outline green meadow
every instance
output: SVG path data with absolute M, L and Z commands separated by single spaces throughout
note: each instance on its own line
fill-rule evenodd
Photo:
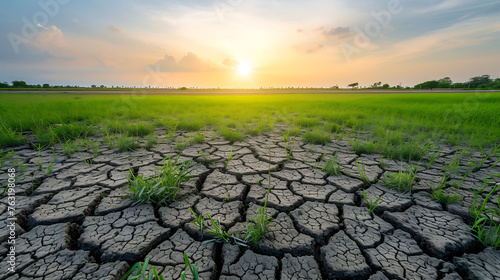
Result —
M 146 137 L 158 129 L 165 129 L 165 134 L 178 130 L 191 131 L 201 131 L 214 130 L 226 139 L 233 142 L 271 131 L 278 127 L 286 140 L 290 136 L 300 136 L 304 141 L 320 144 L 330 141 L 331 137 L 350 139 L 351 144 L 358 153 L 380 152 L 390 158 L 409 158 L 413 154 L 420 158 L 430 145 L 443 143 L 477 148 L 484 150 L 500 143 L 500 93 L 465 93 L 371 94 L 295 94 L 238 96 L 230 95 L 219 96 L 131 95 L 96 95 L 16 93 L 0 93 L 0 144 L 2 148 L 26 143 L 30 139 L 35 139 L 39 144 L 48 145 L 58 142 L 65 142 L 94 135 L 106 136 L 119 134 L 128 137 Z

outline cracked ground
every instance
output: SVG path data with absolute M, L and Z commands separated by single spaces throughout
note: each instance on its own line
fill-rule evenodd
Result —
M 198 267 L 202 279 L 500 279 L 500 251 L 484 247 L 470 230 L 472 220 L 468 212 L 478 189 L 485 188 L 479 195 L 483 199 L 500 180 L 498 176 L 484 186 L 483 179 L 500 173 L 500 167 L 494 165 L 496 158 L 487 159 L 478 171 L 470 173 L 457 192 L 463 199 L 448 205 L 442 204 L 429 197 L 431 186 L 436 186 L 445 173 L 444 169 L 455 158 L 456 148 L 444 146 L 436 150 L 439 156 L 430 166 L 427 161 L 410 163 L 418 166 L 413 193 L 389 189 L 382 181 L 387 175 L 407 168 L 409 163 L 385 159 L 376 154 L 355 154 L 348 141 L 334 140 L 326 145 L 311 145 L 293 137 L 286 143 L 278 130 L 231 144 L 212 132 L 206 132 L 205 142 L 180 149 L 174 140 L 192 137 L 193 133 L 178 131 L 172 138 L 162 137 L 152 149 L 121 153 L 106 147 L 103 139 L 95 138 L 101 145 L 97 156 L 82 150 L 71 157 L 65 155 L 59 146 L 39 152 L 27 145 L 13 148 L 15 156 L 6 161 L 0 173 L 0 183 L 8 180 L 7 169 L 17 165 L 16 210 L 16 235 L 17 267 L 14 273 L 0 271 L 0 279 L 16 280 L 29 279 L 99 279 L 116 280 L 121 278 L 133 264 L 146 258 L 167 279 L 179 279 L 184 267 L 184 252 Z M 192 178 L 183 184 L 176 201 L 166 205 L 136 205 L 127 197 L 129 170 L 145 177 L 155 174 L 166 156 L 180 156 L 180 160 L 193 160 Z M 227 231 L 237 236 L 264 204 L 268 189 L 267 213 L 273 217 L 268 232 L 256 247 L 248 248 L 235 245 L 203 242 L 212 238 L 207 232 L 202 233 L 192 222 L 194 218 L 189 208 L 199 214 L 210 214 Z M 8 259 L 7 200 L 5 193 L 0 202 L 0 259 L 4 268 Z M 453 182 L 460 182 L 472 162 L 480 162 L 484 156 L 475 152 L 465 157 L 446 183 L 445 193 L 455 193 Z M 336 153 L 342 174 L 330 175 L 321 169 Z M 363 189 L 368 199 L 380 198 L 378 207 L 371 214 L 363 197 Z M 365 165 L 365 175 L 371 184 L 364 183 L 356 163 Z M 492 195 L 493 202 L 499 198 L 497 193 Z M 193 279 L 188 271 L 187 278 Z

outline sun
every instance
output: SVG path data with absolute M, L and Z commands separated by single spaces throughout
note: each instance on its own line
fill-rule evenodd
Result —
M 243 60 L 239 60 L 239 63 L 236 69 L 237 69 L 238 74 L 244 76 L 249 76 L 253 70 L 251 65 L 247 62 Z

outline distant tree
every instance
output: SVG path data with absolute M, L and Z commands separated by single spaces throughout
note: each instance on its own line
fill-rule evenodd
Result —
M 333 86 L 332 85 L 331 89 L 339 89 L 339 86 L 337 85 Z
M 0 88 L 8 88 L 11 86 L 6 82 L 2 83 L 1 81 L 0 84 Z
M 437 88 L 439 84 L 439 82 L 435 80 L 431 80 L 433 81 L 427 81 L 423 83 L 415 85 L 415 88 L 418 89 L 430 89 Z
M 438 83 L 437 88 L 450 88 L 452 85 L 452 80 L 448 77 L 444 77 L 446 78 L 443 78 L 439 80 L 438 79 Z
M 352 83 L 347 86 L 350 87 L 353 89 L 355 88 L 360 84 L 357 82 L 353 83 Z
M 46 83 L 41 86 L 44 88 L 50 88 L 50 84 Z
M 187 87 L 181 87 L 180 90 L 187 90 Z
M 499 89 L 500 89 L 500 78 L 495 79 L 492 83 L 490 83 L 492 88 Z
M 13 87 L 18 88 L 24 88 L 28 87 L 27 83 L 24 81 L 13 81 L 12 84 Z
M 494 81 L 490 78 L 490 75 L 481 75 L 483 76 L 479 76 L 471 78 L 469 82 L 470 88 L 477 88 L 481 86 L 482 85 L 487 85 Z
M 96 88 L 98 86 L 94 85 L 91 85 L 91 88 Z
M 386 85 L 385 83 L 382 87 L 383 89 L 387 89 L 391 86 L 390 85 L 386 83 Z
M 105 88 L 105 86 L 104 85 L 100 85 L 100 88 Z
M 452 82 L 451 78 L 447 77 L 443 78 L 437 81 L 440 83 L 445 83 L 452 84 Z

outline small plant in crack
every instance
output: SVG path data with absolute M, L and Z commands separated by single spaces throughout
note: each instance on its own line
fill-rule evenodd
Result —
M 80 143 L 83 147 L 85 147 L 87 152 L 91 152 L 92 150 L 93 156 L 94 158 L 98 156 L 99 146 L 100 148 L 100 143 L 97 141 L 96 141 L 89 139 L 84 139 L 86 140 L 81 140 Z
M 500 187 L 498 183 L 484 199 L 480 206 L 478 206 L 479 201 L 478 199 L 479 195 L 475 195 L 475 198 L 469 211 L 470 215 L 475 219 L 474 223 L 471 228 L 476 234 L 478 238 L 484 246 L 491 246 L 497 249 L 500 248 L 500 197 L 497 198 L 498 202 L 498 208 L 492 207 L 487 207 L 489 201 L 492 195 L 493 195 L 499 191 Z M 485 181 L 485 185 L 483 188 L 487 186 Z
M 87 158 L 81 157 L 82 161 L 89 167 L 91 167 L 93 163 L 93 162 L 92 158 Z
M 227 168 L 229 165 L 233 157 L 233 149 L 231 148 L 229 156 L 227 161 L 224 167 L 225 168 Z
M 138 142 L 133 137 L 121 136 L 119 138 L 118 136 L 116 143 L 119 151 L 122 152 L 134 151 L 135 150 L 140 146 Z
M 108 146 L 110 149 L 114 149 L 115 146 L 116 148 L 117 143 L 115 142 L 117 142 L 115 138 L 111 137 L 112 136 L 108 133 L 110 132 L 106 132 L 106 137 L 105 137 L 107 144 L 108 142 Z
M 64 144 L 61 145 L 64 153 L 65 154 L 69 157 L 71 158 L 72 155 L 79 150 L 77 144 L 71 140 L 67 140 Z
M 417 166 L 413 165 L 409 167 L 404 171 L 400 171 L 397 173 L 393 173 L 386 176 L 386 178 L 383 178 L 382 181 L 388 188 L 392 189 L 396 189 L 400 191 L 406 191 L 411 190 L 416 177 L 417 170 Z
M 459 173 L 459 169 L 460 163 L 459 152 L 455 153 L 453 162 L 450 163 L 443 171 L 450 173 L 454 173 L 458 174 Z
M 359 164 L 357 157 L 356 159 L 356 166 L 359 174 L 361 178 L 365 185 L 366 186 L 370 186 L 371 184 L 370 180 L 369 179 L 366 175 L 366 173 L 365 164 L 363 163 Z
M 369 213 L 373 213 L 376 208 L 378 207 L 378 203 L 381 198 L 381 196 L 378 197 L 374 200 L 368 199 L 367 195 L 366 194 L 365 190 L 363 190 L 363 198 L 364 200 L 367 204 L 369 209 Z
M 457 194 L 459 188 L 456 189 L 455 193 L 451 196 L 445 193 L 446 181 L 450 178 L 446 174 L 440 179 L 439 184 L 437 187 L 433 187 L 429 184 L 427 182 L 427 184 L 432 190 L 432 194 L 431 192 L 430 197 L 446 205 L 451 204 L 457 201 L 462 199 L 462 197 L 458 195 Z
M 56 164 L 51 162 L 47 167 L 47 175 L 52 173 L 53 172 L 52 169 L 52 165 Z
M 325 152 L 316 160 L 315 164 L 312 169 L 314 170 L 318 168 L 319 163 L 324 160 L 326 156 L 326 152 Z
M 204 224 L 205 218 L 203 214 L 198 215 L 191 209 L 193 208 L 189 208 L 189 209 L 194 216 L 196 218 L 191 222 L 194 224 L 198 227 L 201 233 L 201 240 L 203 240 L 204 231 Z
M 182 183 L 196 176 L 189 175 L 191 171 L 191 166 L 192 160 L 186 161 L 179 163 L 178 162 L 180 154 L 174 161 L 170 156 L 163 160 L 164 164 L 159 170 L 160 170 L 159 174 L 145 179 L 142 175 L 136 175 L 130 170 L 131 177 L 128 178 L 130 187 L 129 190 L 132 193 L 126 196 L 135 201 L 134 205 L 144 203 L 148 203 L 160 205 L 166 205 L 175 199 Z
M 274 219 L 267 214 L 267 207 L 268 199 L 271 187 L 270 163 L 269 165 L 268 170 L 268 186 L 266 196 L 264 202 L 264 207 L 259 208 L 257 216 L 253 218 L 248 225 L 244 236 L 244 240 L 246 243 L 250 243 L 254 245 L 254 246 L 258 246 L 258 244 L 261 239 L 269 230 L 268 226 L 270 222 Z M 271 160 L 271 154 L 269 151 L 269 163 Z
M 257 246 L 262 237 L 269 231 L 268 224 L 274 219 L 268 215 L 266 206 L 267 202 L 267 197 L 266 199 L 264 207 L 260 208 L 256 217 L 252 219 L 252 220 L 248 225 L 245 233 L 244 240 L 245 242 L 253 244 L 255 246 Z
M 52 149 L 52 157 L 53 155 L 54 163 L 55 163 L 59 161 L 57 156 L 55 152 L 55 148 L 54 147 L 50 148 Z
M 341 174 L 340 169 L 340 162 L 339 164 L 337 153 L 335 153 L 334 157 L 326 162 L 322 169 L 322 171 L 323 171 L 333 176 L 337 176 Z
M 197 135 L 189 139 L 188 142 L 189 145 L 198 144 L 202 144 L 205 140 L 205 133 L 197 132 Z
M 231 237 L 226 231 L 222 230 L 219 219 L 216 222 L 208 212 L 206 215 L 211 222 L 214 229 L 212 230 L 207 231 L 215 236 L 215 239 L 206 241 L 206 242 L 210 242 L 214 241 L 220 243 L 227 243 L 230 241 Z
M 380 166 L 382 167 L 386 167 L 387 165 L 384 161 L 384 157 L 385 156 L 381 155 L 380 162 Z
M 43 170 L 41 162 L 41 151 L 46 147 L 40 144 L 37 145 L 33 144 L 33 145 L 37 150 L 37 161 L 38 171 L 42 171 Z
M 211 160 L 209 159 L 208 155 L 203 152 L 205 151 L 199 151 L 200 157 L 200 162 L 203 164 L 216 164 Z
M 484 159 L 482 159 L 481 163 L 477 166 L 472 169 L 472 172 L 476 172 L 480 170 L 483 166 L 486 161 L 488 160 L 492 153 L 495 149 L 496 148 L 492 148 L 489 153 L 488 153 Z
M 129 270 L 120 280 L 135 280 L 139 279 L 146 280 L 153 280 L 151 279 L 159 280 L 163 280 L 165 279 L 163 275 L 159 275 L 155 267 L 156 266 L 151 266 L 151 267 L 148 271 L 147 269 L 149 262 L 149 258 L 146 258 L 145 262 L 144 263 L 138 262 L 133 265 Z M 135 272 L 135 276 L 131 274 Z
M 148 152 L 149 151 L 153 148 L 154 144 L 155 146 L 158 142 L 157 137 L 154 133 L 146 136 L 146 141 L 145 148 Z
M 438 151 L 435 152 L 430 154 L 429 159 L 429 161 L 426 167 L 428 169 L 430 168 L 437 158 L 438 159 L 440 156 L 440 152 Z
M 185 280 L 186 278 L 186 269 L 189 268 L 194 280 L 198 280 L 199 278 L 198 266 L 197 263 L 191 264 L 187 255 L 188 254 L 184 252 L 185 268 L 185 270 L 181 272 L 181 280 Z

